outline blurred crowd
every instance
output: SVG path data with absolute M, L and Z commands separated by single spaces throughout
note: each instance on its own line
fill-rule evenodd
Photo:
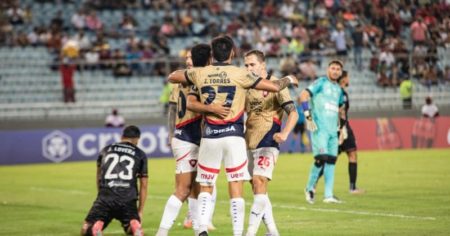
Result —
M 338 57 L 358 70 L 370 70 L 377 74 L 377 84 L 381 86 L 397 86 L 406 78 L 414 78 L 426 85 L 431 85 L 450 82 L 449 67 L 441 63 L 437 55 L 438 49 L 450 49 L 450 5 L 444 0 L 398 0 L 394 1 L 382 0 L 365 1 L 355 0 L 313 0 L 309 1 L 293 0 L 250 0 L 197 1 L 181 0 L 127 0 L 119 1 L 97 0 L 83 0 L 78 2 L 69 22 L 65 21 L 61 11 L 52 16 L 48 16 L 48 22 L 37 26 L 33 22 L 34 13 L 31 6 L 23 4 L 19 1 L 2 1 L 1 6 L 5 10 L 0 17 L 1 36 L 0 43 L 13 46 L 46 45 L 51 53 L 58 55 L 58 60 L 64 60 L 64 46 L 71 41 L 79 50 L 74 57 L 82 60 L 88 69 L 111 69 L 118 74 L 165 74 L 165 68 L 150 60 L 168 58 L 171 52 L 170 39 L 194 37 L 206 39 L 225 33 L 234 38 L 241 53 L 253 48 L 264 51 L 268 57 L 280 57 L 280 69 L 284 74 L 294 73 L 305 80 L 314 79 L 324 57 L 332 55 Z M 133 11 L 147 9 L 153 12 L 162 12 L 161 21 L 151 23 L 142 30 L 142 23 Z M 103 11 L 120 11 L 121 21 L 117 24 L 102 21 L 98 15 Z M 28 32 L 13 29 L 22 24 L 34 25 L 33 29 Z M 109 43 L 109 39 L 120 39 L 123 46 L 112 48 Z M 37 2 L 50 2 L 61 8 L 70 1 L 52 1 L 38 0 Z M 114 63 L 115 59 L 124 63 Z

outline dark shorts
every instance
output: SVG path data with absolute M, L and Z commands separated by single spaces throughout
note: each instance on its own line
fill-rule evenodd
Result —
M 341 51 L 337 51 L 337 56 L 347 56 L 347 50 L 343 50 Z
M 100 220 L 104 222 L 103 230 L 105 229 L 112 220 L 112 219 L 116 219 L 121 222 L 122 226 L 126 232 L 132 219 L 136 219 L 140 221 L 138 212 L 136 200 L 125 202 L 120 201 L 116 200 L 104 199 L 98 197 L 93 204 L 93 205 L 85 219 L 85 221 L 92 225 L 97 221 Z
M 300 123 L 297 123 L 294 128 L 293 131 L 294 134 L 299 134 L 297 133 L 303 134 L 305 131 L 305 127 L 304 123 L 298 124 Z
M 339 153 L 342 152 L 346 152 L 355 151 L 357 150 L 356 139 L 354 134 L 353 131 L 348 123 L 347 123 L 346 127 L 347 127 L 348 136 L 340 146 L 339 144 Z

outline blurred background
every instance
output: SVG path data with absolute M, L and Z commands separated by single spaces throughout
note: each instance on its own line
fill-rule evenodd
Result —
M 120 127 L 126 124 L 138 124 L 149 132 L 143 142 L 149 154 L 156 156 L 170 156 L 170 151 L 165 145 L 167 119 L 164 109 L 171 87 L 164 82 L 169 72 L 184 67 L 185 52 L 196 43 L 209 42 L 213 37 L 223 34 L 230 35 L 235 41 L 239 54 L 234 63 L 242 66 L 242 54 L 251 49 L 261 50 L 267 54 L 267 67 L 277 76 L 295 74 L 300 80 L 299 89 L 290 88 L 294 98 L 317 77 L 325 75 L 328 62 L 336 57 L 343 61 L 350 76 L 349 96 L 351 101 L 350 114 L 358 140 L 363 149 L 379 149 L 450 146 L 450 4 L 444 0 L 398 0 L 394 1 L 318 0 L 307 1 L 293 0 L 268 1 L 258 0 L 249 1 L 231 0 L 216 1 L 158 0 L 2 0 L 0 4 L 0 135 L 5 142 L 0 148 L 15 156 L 27 155 L 22 151 L 11 151 L 10 145 L 19 142 L 27 142 L 34 153 L 44 153 L 36 159 L 28 157 L 20 161 L 3 157 L 0 164 L 50 161 L 62 161 L 71 157 L 76 160 L 95 156 L 94 151 L 114 139 L 120 131 L 111 131 L 103 127 Z M 438 108 L 438 113 L 425 114 L 431 103 Z M 307 137 L 299 139 L 309 144 Z M 300 144 L 294 151 L 300 151 Z

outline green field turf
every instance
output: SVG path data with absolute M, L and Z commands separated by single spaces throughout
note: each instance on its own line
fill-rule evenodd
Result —
M 270 184 L 270 195 L 274 208 L 274 213 L 281 235 L 450 235 L 450 149 L 432 150 L 365 152 L 359 152 L 359 186 L 367 191 L 365 195 L 353 196 L 348 193 L 347 157 L 341 154 L 336 170 L 335 194 L 346 203 L 339 205 L 322 204 L 323 183 L 319 183 L 317 204 L 310 205 L 305 202 L 303 191 L 312 161 L 312 155 L 288 154 L 281 155 L 275 170 L 274 179 Z M 78 235 L 82 222 L 96 195 L 95 184 L 95 162 L 88 162 L 36 165 L 0 166 L 0 235 Z M 146 235 L 155 235 L 166 200 L 173 191 L 173 179 L 174 164 L 172 159 L 155 159 L 149 161 L 149 193 L 143 221 Z M 221 175 L 218 182 L 218 200 L 213 224 L 218 228 L 210 235 L 231 235 L 231 224 L 225 178 Z M 187 209 L 184 205 L 180 215 L 171 231 L 171 235 L 193 235 L 191 231 L 183 229 L 181 223 Z M 105 235 L 123 235 L 119 224 L 116 220 L 105 230 Z M 246 223 L 252 199 L 250 186 L 246 183 Z M 258 235 L 264 235 L 265 228 L 262 224 Z

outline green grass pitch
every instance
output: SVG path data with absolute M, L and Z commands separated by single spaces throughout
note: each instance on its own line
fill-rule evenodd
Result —
M 352 196 L 348 192 L 347 156 L 341 155 L 336 168 L 335 194 L 346 203 L 339 205 L 322 204 L 323 182 L 319 183 L 316 204 L 310 205 L 305 202 L 303 191 L 312 161 L 312 154 L 283 154 L 279 158 L 269 190 L 280 235 L 450 235 L 450 148 L 439 150 L 422 150 L 363 152 L 359 153 L 358 185 L 366 190 L 366 195 Z M 85 162 L 12 166 L 0 166 L 0 235 L 78 235 L 84 218 L 96 196 L 95 183 L 95 161 Z M 174 159 L 151 159 L 149 163 L 149 193 L 143 220 L 146 235 L 154 235 L 159 224 L 165 202 L 174 189 Z M 217 230 L 210 235 L 231 235 L 231 221 L 229 215 L 229 204 L 225 178 L 222 171 L 218 184 L 218 196 L 214 220 Z M 183 229 L 181 224 L 187 208 L 185 204 L 171 231 L 171 235 L 193 235 L 191 231 Z M 123 235 L 118 222 L 114 221 L 105 231 L 105 235 Z M 250 185 L 246 183 L 246 223 L 252 199 Z M 266 229 L 262 224 L 257 235 L 264 235 Z

